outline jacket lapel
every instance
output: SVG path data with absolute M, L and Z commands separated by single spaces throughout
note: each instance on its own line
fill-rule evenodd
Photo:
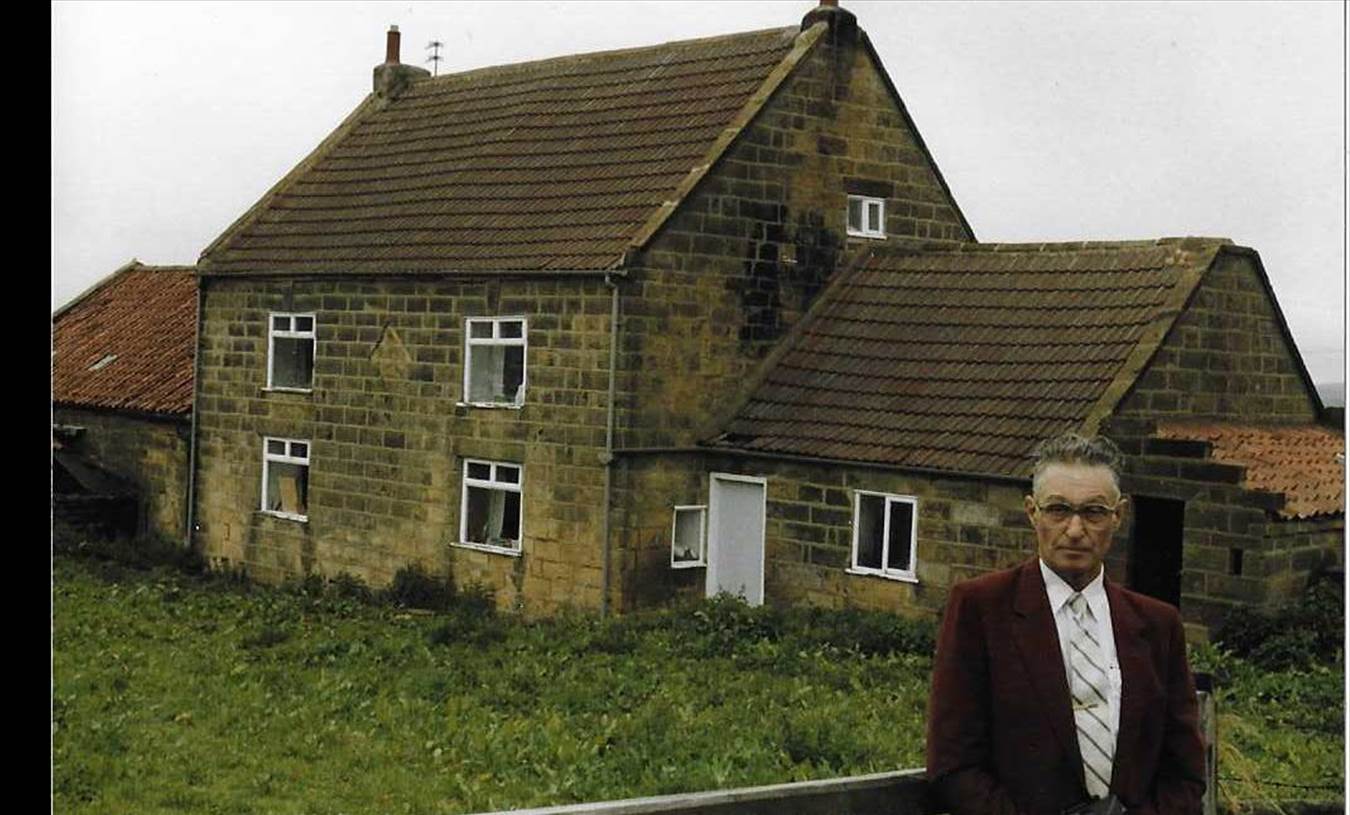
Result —
M 1156 680 L 1152 681 L 1152 670 L 1145 632 L 1146 626 L 1120 588 L 1108 580 L 1105 585 L 1110 610 L 1122 685 L 1119 722 L 1112 778 L 1112 789 L 1119 789 L 1118 785 L 1124 783 L 1133 769 L 1130 765 L 1131 757 L 1135 755 L 1141 722 L 1156 688 Z
M 1033 558 L 1020 569 L 1013 599 L 1013 632 L 1016 645 L 1032 684 L 1040 698 L 1051 729 L 1065 754 L 1071 756 L 1081 772 L 1081 761 L 1063 659 L 1056 627 L 1050 608 L 1037 559 Z

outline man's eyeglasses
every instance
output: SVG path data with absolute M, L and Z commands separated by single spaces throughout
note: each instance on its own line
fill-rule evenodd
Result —
M 1037 510 L 1046 520 L 1057 525 L 1068 524 L 1074 515 L 1078 515 L 1082 520 L 1084 524 L 1090 527 L 1103 527 L 1114 517 L 1117 511 L 1116 507 L 1099 504 L 1092 504 L 1077 506 L 1061 502 L 1054 502 L 1046 504 L 1036 504 Z

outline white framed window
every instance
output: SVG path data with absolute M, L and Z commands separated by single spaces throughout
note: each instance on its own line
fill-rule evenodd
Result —
M 315 339 L 315 314 L 270 313 L 269 317 L 268 350 L 268 389 L 310 391 L 312 386 Z
M 915 546 L 917 538 L 917 518 L 918 498 L 911 496 L 895 495 L 856 490 L 851 572 L 916 582 L 915 561 Z
M 309 441 L 266 437 L 263 442 L 263 469 L 261 510 L 266 513 L 298 521 L 307 521 L 307 500 L 310 445 Z
M 468 459 L 464 462 L 462 496 L 460 518 L 460 545 L 517 555 L 521 550 L 523 467 L 518 464 Z
M 882 238 L 886 237 L 885 226 L 885 199 L 865 196 L 848 195 L 847 230 L 849 235 L 856 236 Z
M 671 563 L 672 568 L 686 568 L 706 566 L 706 505 L 689 505 L 687 506 L 675 506 L 672 527 L 672 540 Z
M 527 323 L 523 317 L 466 318 L 465 334 L 464 403 L 480 406 L 499 406 L 520 407 L 524 402 L 526 371 Z

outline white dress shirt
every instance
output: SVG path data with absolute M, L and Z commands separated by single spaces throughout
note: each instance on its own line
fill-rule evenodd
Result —
M 1119 731 L 1121 688 L 1121 676 L 1108 599 L 1104 589 L 1104 568 L 1082 591 L 1095 624 L 1109 681 L 1109 715 L 1107 722 L 1110 728 L 1112 754 Z M 1071 677 L 1070 638 L 1074 624 L 1068 600 L 1076 590 L 1049 568 L 1043 560 L 1038 559 L 1045 585 L 1050 608 L 1054 617 L 1067 681 Z

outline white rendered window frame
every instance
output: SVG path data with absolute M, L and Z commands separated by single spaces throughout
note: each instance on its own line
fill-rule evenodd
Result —
M 847 198 L 845 218 L 847 235 L 855 237 L 874 238 L 882 239 L 886 238 L 885 218 L 886 200 L 883 198 L 849 194 Z M 856 229 L 851 222 L 850 211 L 855 200 L 860 203 L 860 224 Z M 871 217 L 873 213 L 872 206 L 875 206 L 875 222 Z
M 317 350 L 317 318 L 315 313 L 283 312 L 268 312 L 268 349 L 266 390 L 302 393 L 312 393 L 314 363 Z M 275 384 L 275 371 L 277 360 L 275 342 L 277 338 L 304 340 L 310 340 L 310 384 L 306 387 Z M 297 320 L 308 319 L 311 327 L 308 331 L 295 329 Z M 275 323 L 278 318 L 288 319 L 288 329 L 277 329 Z
M 312 444 L 310 440 L 275 437 L 263 437 L 263 463 L 260 496 L 260 512 L 271 516 L 304 523 L 308 522 L 308 489 Z M 268 507 L 268 486 L 270 467 L 274 463 L 298 465 L 305 467 L 306 486 L 305 497 L 306 512 L 302 514 L 273 510 Z M 274 453 L 269 449 L 272 443 L 282 443 L 285 453 Z M 304 445 L 304 455 L 294 455 L 294 448 L 296 444 Z
M 708 506 L 704 505 L 677 505 L 673 507 L 672 520 L 671 553 L 671 568 L 675 569 L 707 567 L 707 532 Z M 689 513 L 697 512 L 699 516 L 698 525 L 698 549 L 697 558 L 693 560 L 677 560 L 675 554 L 680 515 L 682 512 Z
M 461 404 L 473 407 L 518 409 L 524 405 L 526 391 L 528 387 L 528 319 L 523 315 L 486 317 L 466 317 L 464 324 L 464 351 Z M 521 347 L 521 380 L 518 390 L 519 398 L 512 401 L 495 402 L 491 401 L 475 401 L 471 397 L 473 347 Z M 502 324 L 520 322 L 520 337 L 502 337 Z M 473 323 L 491 323 L 491 337 L 473 337 Z
M 917 496 L 854 489 L 854 508 L 851 541 L 850 567 L 846 571 L 852 574 L 876 576 L 904 582 L 917 583 L 917 550 L 919 501 Z M 882 548 L 879 568 L 859 565 L 859 534 L 861 527 L 862 499 L 865 495 L 884 499 L 882 507 Z M 908 534 L 909 556 L 908 560 L 909 568 L 904 570 L 889 568 L 891 537 L 891 506 L 896 503 L 909 504 L 911 508 Z
M 462 470 L 460 515 L 459 522 L 459 540 L 453 544 L 458 547 L 519 557 L 523 553 L 525 505 L 523 493 L 523 484 L 525 479 L 524 464 L 473 458 L 464 458 Z M 516 547 L 505 547 L 468 540 L 468 512 L 470 487 L 515 493 L 519 496 Z M 471 464 L 489 466 L 489 479 L 470 477 L 469 470 Z M 499 467 L 514 468 L 517 473 L 517 482 L 498 480 Z

